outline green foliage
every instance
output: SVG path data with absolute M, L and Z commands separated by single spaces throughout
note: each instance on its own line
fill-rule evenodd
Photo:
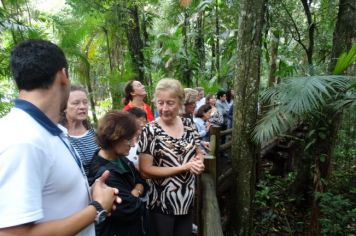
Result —
M 270 175 L 269 173 L 264 173 L 262 180 L 258 183 L 254 201 L 255 213 L 254 221 L 255 229 L 257 235 L 298 235 L 303 233 L 306 225 L 303 223 L 304 219 L 304 213 L 302 209 L 295 208 L 295 203 L 302 201 L 298 197 L 293 195 L 286 191 L 295 178 L 295 173 L 291 173 L 285 178 Z
M 12 81 L 6 80 L 0 80 L 0 117 L 1 117 L 7 114 L 10 110 L 10 109 L 13 105 L 13 103 L 12 98 L 15 97 L 15 92 L 16 94 Z
M 321 111 L 322 107 L 332 104 L 336 107 L 334 103 L 336 101 L 343 103 L 345 100 L 345 93 L 355 81 L 355 77 L 339 76 L 313 76 L 311 77 L 299 77 L 286 79 L 276 86 L 266 91 L 262 94 L 261 101 L 264 104 L 270 104 L 270 108 L 259 122 L 253 132 L 253 139 L 260 143 L 266 142 L 276 135 L 284 132 L 295 125 L 300 120 L 308 114 Z
M 356 230 L 356 207 L 355 203 L 341 195 L 335 195 L 329 192 L 325 193 L 317 193 L 317 197 L 320 202 L 320 211 L 321 215 L 319 220 L 321 225 L 322 233 L 324 235 L 352 235 Z
M 354 63 L 356 60 L 356 44 L 353 44 L 352 48 L 350 49 L 348 53 L 344 53 L 340 56 L 334 69 L 333 74 L 339 75 L 340 74 L 350 65 Z

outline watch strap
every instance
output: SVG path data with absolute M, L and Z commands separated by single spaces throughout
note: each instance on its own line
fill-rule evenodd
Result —
M 96 201 L 93 201 L 88 204 L 91 205 L 95 207 L 97 212 L 101 212 L 101 211 L 105 210 L 100 203 Z

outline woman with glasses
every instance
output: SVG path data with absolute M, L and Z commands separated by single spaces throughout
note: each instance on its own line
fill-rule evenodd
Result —
M 96 225 L 97 235 L 124 235 L 137 236 L 146 235 L 146 212 L 145 203 L 139 198 L 145 196 L 148 187 L 145 181 L 140 176 L 132 162 L 126 158 L 131 148 L 135 145 L 136 139 L 140 126 L 135 117 L 127 112 L 117 110 L 108 112 L 99 122 L 96 137 L 97 142 L 101 148 L 95 154 L 91 165 L 89 171 L 88 179 L 90 184 L 106 170 L 110 170 L 110 175 L 106 183 L 109 186 L 114 187 L 119 189 L 119 195 L 122 201 L 106 220 L 100 224 Z

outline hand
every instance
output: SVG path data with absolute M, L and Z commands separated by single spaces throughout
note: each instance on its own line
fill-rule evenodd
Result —
M 212 124 L 210 122 L 209 123 L 208 122 L 206 126 L 206 130 L 208 133 Z
M 107 169 L 95 182 L 92 186 L 92 194 L 93 200 L 98 201 L 102 206 L 105 209 L 109 212 L 112 210 L 115 210 L 117 204 L 121 203 L 121 199 L 116 195 L 120 192 L 119 191 L 118 189 L 107 186 L 105 183 L 110 174 L 110 173 Z
M 136 197 L 138 197 L 142 194 L 144 190 L 144 186 L 140 183 L 138 183 L 138 185 L 137 183 L 131 191 L 131 194 Z
M 139 197 L 141 193 L 138 189 L 134 188 L 133 190 L 132 188 L 131 195 L 132 195 L 136 197 Z
M 202 159 L 195 159 L 194 161 L 193 159 L 193 164 L 190 170 L 191 173 L 194 174 L 198 175 L 202 173 L 204 171 L 205 167 L 204 163 Z
M 183 166 L 187 172 L 188 171 L 189 171 L 194 174 L 199 174 L 203 172 L 205 167 L 203 161 L 198 157 L 194 157 L 192 160 L 184 164 Z
M 208 142 L 202 141 L 202 145 L 205 146 L 203 147 L 210 151 L 210 143 Z

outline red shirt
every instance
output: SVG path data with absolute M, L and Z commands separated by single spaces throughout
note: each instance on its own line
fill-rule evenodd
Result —
M 144 103 L 143 109 L 145 112 L 146 113 L 148 122 L 150 122 L 154 120 L 154 116 L 150 107 L 148 104 Z M 134 107 L 135 107 L 130 101 L 124 108 L 123 110 L 126 111 L 131 108 Z

